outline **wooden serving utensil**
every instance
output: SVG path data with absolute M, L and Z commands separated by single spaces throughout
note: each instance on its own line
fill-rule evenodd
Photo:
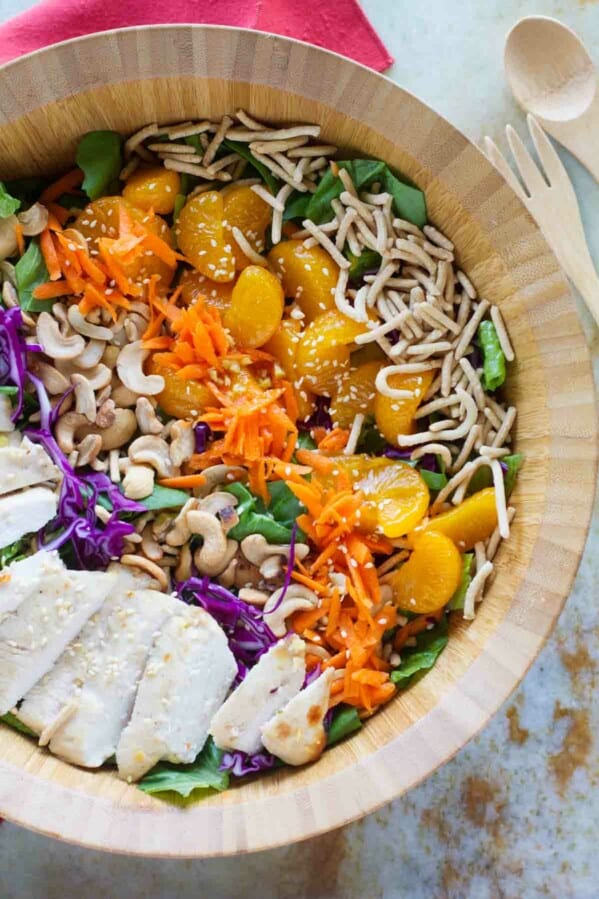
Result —
M 547 132 L 567 148 L 591 173 L 599 182 L 599 93 L 596 68 L 586 48 L 574 31 L 556 19 L 542 16 L 531 16 L 521 19 L 507 35 L 504 56 L 506 77 L 517 101 L 528 112 L 533 114 Z

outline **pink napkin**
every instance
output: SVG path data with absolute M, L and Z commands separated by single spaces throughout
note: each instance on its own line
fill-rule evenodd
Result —
M 168 23 L 193 23 L 229 25 L 265 31 L 296 38 L 338 52 L 378 71 L 386 69 L 394 61 L 367 19 L 356 0 L 215 0 L 96 0 L 41 0 L 37 5 L 0 26 L 0 63 L 48 45 L 86 34 L 127 26 Z

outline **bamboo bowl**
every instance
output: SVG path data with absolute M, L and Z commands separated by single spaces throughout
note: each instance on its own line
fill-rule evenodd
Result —
M 546 640 L 568 595 L 583 549 L 594 496 L 597 455 L 595 394 L 588 354 L 568 288 L 544 239 L 522 205 L 474 145 L 426 105 L 381 76 L 343 58 L 291 40 L 237 29 L 195 26 L 164 26 L 122 30 L 70 41 L 4 66 L 0 91 L 0 178 L 59 170 L 72 163 L 76 141 L 84 131 L 106 127 L 129 132 L 152 120 L 164 122 L 224 114 L 242 107 L 254 115 L 279 122 L 302 121 L 321 123 L 325 141 L 385 160 L 425 189 L 431 220 L 457 244 L 460 262 L 482 294 L 502 307 L 517 354 L 507 389 L 510 401 L 518 406 L 517 449 L 527 457 L 513 500 L 518 509 L 511 540 L 499 550 L 495 580 L 473 623 L 453 622 L 450 642 L 439 662 L 425 678 L 386 706 L 361 732 L 325 754 L 317 764 L 293 771 L 283 770 L 192 805 L 171 805 L 124 784 L 110 771 L 89 772 L 68 766 L 6 727 L 0 728 L 0 814 L 28 827 L 79 844 L 113 851 L 158 856 L 213 856 L 259 850 L 302 839 L 345 824 L 400 795 L 444 763 L 482 728 L 520 681 Z

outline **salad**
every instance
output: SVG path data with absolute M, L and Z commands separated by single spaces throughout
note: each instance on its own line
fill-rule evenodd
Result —
M 321 138 L 318 125 L 274 126 L 256 120 L 242 110 L 217 122 L 151 123 L 126 139 L 111 131 L 88 132 L 79 142 L 75 168 L 55 179 L 29 178 L 0 184 L 0 716 L 63 759 L 90 769 L 115 763 L 120 777 L 151 793 L 219 790 L 258 771 L 312 762 L 433 666 L 448 641 L 451 613 L 472 619 L 493 574 L 493 558 L 515 515 L 509 500 L 522 459 L 510 446 L 516 412 L 501 392 L 514 352 L 499 309 L 481 297 L 458 264 L 453 243 L 428 221 L 424 194 L 379 160 L 348 158 Z

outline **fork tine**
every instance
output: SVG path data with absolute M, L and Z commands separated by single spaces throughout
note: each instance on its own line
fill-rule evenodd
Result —
M 542 164 L 549 182 L 552 186 L 569 181 L 566 171 L 561 160 L 549 138 L 532 114 L 527 114 L 527 121 L 530 134 L 538 156 Z
M 490 137 L 486 136 L 484 140 L 486 156 L 489 160 L 503 177 L 522 202 L 526 203 L 527 198 L 523 190 L 521 185 L 510 166 L 494 142 Z
M 506 125 L 506 136 L 516 164 L 525 186 L 530 196 L 537 194 L 548 187 L 538 167 L 533 160 L 521 139 L 511 125 Z

